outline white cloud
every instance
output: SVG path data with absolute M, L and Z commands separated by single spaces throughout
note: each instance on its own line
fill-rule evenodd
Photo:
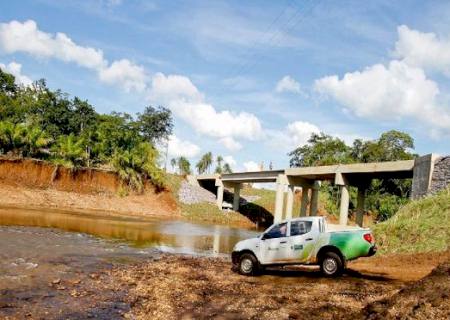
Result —
M 296 146 L 298 146 L 306 144 L 312 133 L 320 133 L 320 129 L 315 125 L 307 122 L 300 121 L 296 121 L 288 124 L 285 132 L 288 138 L 289 144 Z
M 47 33 L 39 30 L 35 21 L 29 20 L 22 23 L 14 20 L 8 23 L 0 23 L 0 50 L 8 54 L 19 52 L 24 52 L 36 58 L 52 58 L 71 63 L 75 63 L 80 66 L 97 72 L 100 80 L 105 83 L 120 86 L 127 91 L 133 90 L 142 91 L 146 88 L 146 76 L 143 67 L 137 65 L 125 59 L 114 61 L 109 65 L 103 54 L 102 50 L 96 49 L 91 47 L 81 46 L 77 44 L 65 34 L 59 32 L 55 34 Z
M 399 120 L 405 117 L 415 118 L 423 123 L 439 127 L 446 130 L 450 129 L 450 110 L 440 107 L 437 101 L 439 90 L 438 85 L 433 81 L 427 78 L 423 70 L 419 68 L 413 67 L 402 61 L 392 60 L 386 68 L 383 64 L 378 64 L 368 67 L 362 71 L 347 73 L 340 79 L 335 75 L 325 77 L 315 81 L 315 89 L 324 94 L 333 98 L 345 107 L 349 111 L 360 117 L 372 119 Z
M 226 143 L 228 148 L 233 149 L 239 148 L 239 144 L 235 139 L 240 138 L 250 140 L 254 140 L 259 138 L 263 135 L 260 120 L 255 115 L 245 112 L 234 112 L 226 110 L 218 111 L 212 105 L 205 102 L 203 96 L 187 77 L 176 75 L 166 75 L 159 73 L 153 77 L 151 90 L 149 96 L 150 100 L 155 103 L 162 103 L 168 106 L 174 114 L 185 121 L 197 132 L 215 138 L 222 139 L 221 143 Z
M 197 156 L 200 152 L 200 147 L 193 143 L 187 140 L 182 140 L 177 137 L 178 136 L 172 135 L 169 137 L 168 148 L 168 153 L 169 157 L 177 157 L 184 156 L 182 157 L 192 158 Z
M 268 144 L 274 148 L 279 149 L 281 148 L 286 151 L 290 151 L 298 147 L 306 144 L 312 133 L 319 133 L 321 132 L 320 128 L 313 124 L 308 122 L 300 121 L 297 121 L 290 123 L 282 130 L 274 130 L 268 132 L 269 139 L 268 140 Z
M 401 59 L 409 65 L 442 72 L 448 76 L 450 76 L 450 39 L 440 39 L 433 33 L 425 33 L 411 29 L 407 25 L 398 26 L 398 39 L 395 45 L 394 56 Z
M 275 91 L 279 93 L 286 92 L 297 93 L 301 93 L 301 90 L 300 83 L 298 82 L 290 76 L 288 74 L 281 79 L 280 79 L 276 85 Z
M 228 150 L 233 151 L 237 151 L 242 149 L 242 144 L 238 142 L 234 139 L 231 137 L 224 137 L 219 140 L 219 143 L 223 144 Z
M 6 72 L 10 73 L 10 74 L 14 75 L 16 84 L 21 84 L 25 86 L 28 86 L 32 84 L 32 80 L 28 77 L 22 74 L 21 71 L 22 65 L 18 63 L 14 62 L 12 62 L 7 65 L 0 63 L 0 68 Z
M 236 160 L 230 155 L 226 156 L 224 156 L 223 159 L 224 159 L 224 163 L 225 163 L 229 164 L 232 169 L 234 170 L 236 166 L 237 163 Z
M 25 52 L 36 57 L 49 58 L 56 58 L 66 62 L 74 62 L 81 66 L 93 69 L 100 69 L 106 65 L 106 61 L 104 60 L 102 51 L 93 48 L 80 46 L 76 44 L 67 36 L 63 33 L 57 33 L 54 35 L 40 31 L 37 26 L 36 22 L 32 20 L 28 20 L 22 23 L 14 20 L 8 23 L 0 23 L 0 47 L 5 53 Z
M 152 83 L 150 93 L 150 100 L 156 100 L 168 103 L 175 100 L 182 100 L 197 101 L 199 102 L 203 100 L 203 96 L 202 95 L 191 81 L 187 77 L 179 75 L 170 75 L 166 76 L 162 73 L 156 73 L 152 79 Z
M 99 76 L 100 80 L 107 84 L 116 85 L 121 85 L 125 91 L 129 92 L 133 90 L 141 92 L 145 89 L 146 85 L 146 76 L 144 68 L 140 66 L 134 64 L 127 59 L 120 59 L 122 60 L 115 61 L 108 67 L 104 68 L 99 71 Z
M 246 172 L 250 172 L 261 171 L 261 168 L 259 164 L 253 161 L 247 161 L 249 162 L 244 162 L 243 165 L 245 169 Z

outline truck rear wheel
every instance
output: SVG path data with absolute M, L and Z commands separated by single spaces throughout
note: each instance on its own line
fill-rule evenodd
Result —
M 248 276 L 257 274 L 259 268 L 258 267 L 258 262 L 256 258 L 253 254 L 247 253 L 243 253 L 245 254 L 242 254 L 239 260 L 239 264 L 238 265 L 239 271 L 242 275 L 246 275 Z
M 333 252 L 328 252 L 323 255 L 323 258 L 321 259 L 320 268 L 322 273 L 326 276 L 331 277 L 340 275 L 343 273 L 344 265 L 343 261 L 339 255 Z

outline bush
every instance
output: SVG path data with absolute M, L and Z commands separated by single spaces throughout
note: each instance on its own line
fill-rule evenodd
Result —
M 142 192 L 144 187 L 144 179 L 149 178 L 158 190 L 163 189 L 165 184 L 165 176 L 163 171 L 157 166 L 158 152 L 153 146 L 146 142 L 142 142 L 136 147 L 130 150 L 116 149 L 111 160 L 111 164 L 117 172 L 122 180 L 132 189 Z

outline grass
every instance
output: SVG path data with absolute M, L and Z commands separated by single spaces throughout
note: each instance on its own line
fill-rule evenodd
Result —
M 373 227 L 376 239 L 380 246 L 381 253 L 393 253 L 434 252 L 444 251 L 449 248 L 450 236 L 450 188 L 436 195 L 413 201 L 402 207 L 392 218 Z
M 212 223 L 246 227 L 254 227 L 254 225 L 245 217 L 239 213 L 233 211 L 225 212 L 219 209 L 215 204 L 203 202 L 204 203 L 190 204 L 180 204 L 181 211 L 184 218 L 191 221 Z
M 253 225 L 247 218 L 236 212 L 231 211 L 227 212 L 221 211 L 215 204 L 206 202 L 194 204 L 185 204 L 180 202 L 178 198 L 178 192 L 184 179 L 182 176 L 173 174 L 167 174 L 166 183 L 168 188 L 173 194 L 176 200 L 182 216 L 187 220 L 191 221 L 218 224 L 231 225 L 243 227 L 252 227 Z

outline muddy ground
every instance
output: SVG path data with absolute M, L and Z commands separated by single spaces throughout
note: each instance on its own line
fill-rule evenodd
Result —
M 232 273 L 229 258 L 210 258 L 162 254 L 154 250 L 143 251 L 78 233 L 67 233 L 53 229 L 14 227 L 0 227 L 0 305 L 0 319 L 171 319 L 400 319 L 447 319 L 449 314 L 450 264 L 441 264 L 450 259 L 450 253 L 409 255 L 382 256 L 360 259 L 349 264 L 349 271 L 342 277 L 334 279 L 323 278 L 316 268 L 301 268 L 269 269 L 259 277 L 246 277 Z M 419 280 L 430 273 L 437 264 L 442 266 L 425 279 Z
M 165 256 L 159 261 L 139 264 L 125 269 L 116 268 L 111 272 L 119 287 L 129 286 L 126 300 L 133 306 L 126 316 L 131 319 L 317 319 L 382 319 L 390 314 L 384 308 L 390 306 L 394 315 L 406 315 L 404 319 L 425 319 L 424 315 L 428 315 L 428 319 L 447 319 L 449 304 L 443 304 L 449 293 L 450 285 L 450 275 L 444 271 L 439 272 L 440 281 L 426 281 L 427 290 L 416 296 L 413 292 L 406 300 L 412 300 L 398 308 L 397 300 L 402 301 L 404 296 L 396 292 L 407 284 L 428 274 L 435 265 L 450 258 L 450 253 L 442 255 L 421 255 L 417 257 L 406 255 L 366 258 L 350 264 L 348 272 L 342 278 L 332 279 L 322 277 L 317 268 L 301 268 L 269 269 L 260 277 L 244 277 L 231 272 L 229 260 L 170 256 Z M 415 312 L 423 304 L 428 303 L 423 298 L 436 289 L 432 304 L 425 308 L 422 316 L 415 317 Z M 396 294 L 394 302 L 389 305 L 390 298 Z M 435 308 L 440 302 L 444 311 Z M 376 304 L 381 300 L 386 302 Z

